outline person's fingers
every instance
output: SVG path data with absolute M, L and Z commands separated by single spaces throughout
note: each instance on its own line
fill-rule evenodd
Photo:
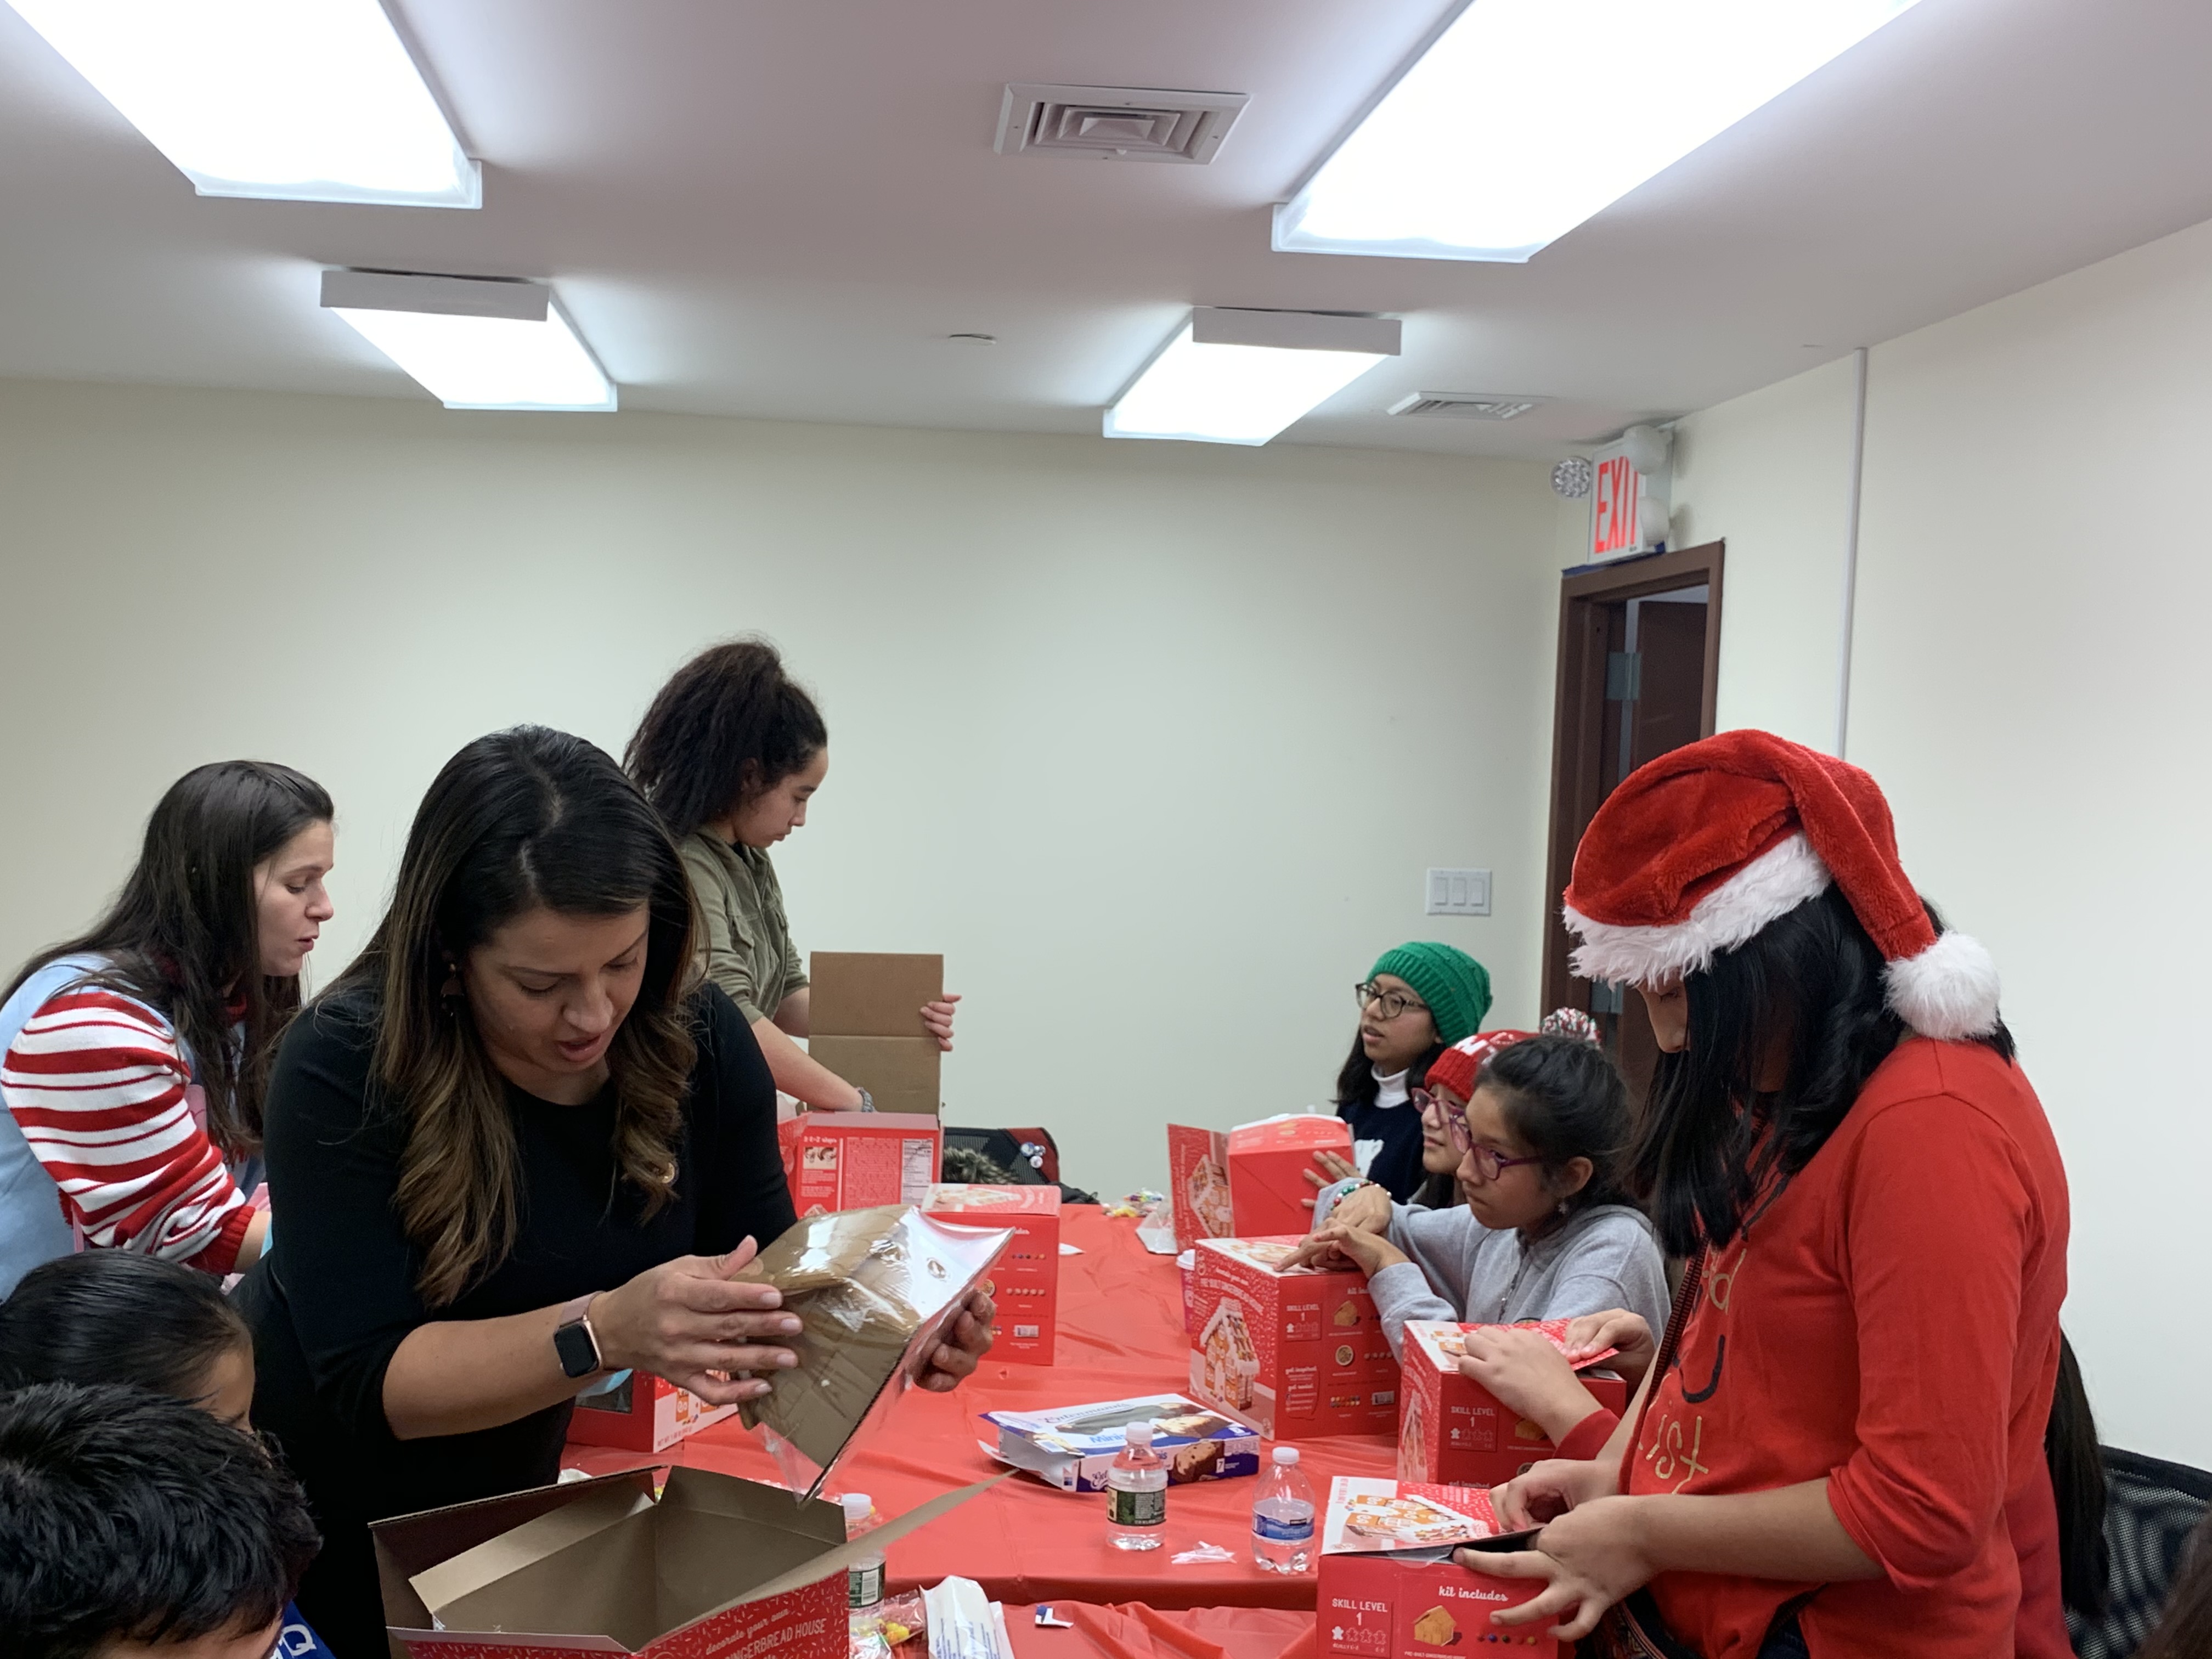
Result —
M 1559 1570 L 1553 1558 L 1539 1551 L 1528 1550 L 1503 1553 L 1461 1549 L 1455 1553 L 1455 1559 L 1462 1566 L 1497 1577 L 1551 1579 Z
M 685 1374 L 675 1379 L 679 1385 L 710 1405 L 718 1406 L 738 1404 L 763 1396 L 771 1391 L 769 1384 L 760 1380 L 718 1376 L 710 1371 Z
M 775 1312 L 759 1313 L 749 1312 L 719 1315 L 688 1321 L 676 1328 L 681 1337 L 718 1343 L 768 1343 L 781 1346 L 785 1340 L 799 1335 L 803 1327 L 795 1316 Z
M 1491 1489 L 1493 1509 L 1504 1531 L 1517 1531 L 1538 1524 L 1529 1510 L 1526 1493 L 1517 1480 Z
M 1310 1167 L 1302 1171 L 1305 1180 L 1317 1189 L 1324 1188 L 1334 1183 L 1320 1171 Z M 1311 1207 L 1311 1200 L 1305 1200 L 1307 1207 Z
M 1562 1625 L 1556 1626 L 1547 1633 L 1556 1639 L 1572 1643 L 1593 1632 L 1605 1611 L 1595 1597 L 1585 1596 L 1582 1601 L 1580 1608 L 1572 1620 Z
M 657 1298 L 665 1306 L 697 1314 L 714 1316 L 738 1313 L 753 1313 L 777 1310 L 782 1306 L 781 1294 L 772 1285 L 753 1281 L 737 1281 L 701 1275 L 674 1275 L 665 1283 L 664 1297 Z
M 710 1371 L 752 1373 L 758 1381 L 797 1366 L 798 1356 L 787 1347 L 754 1343 L 727 1343 L 693 1340 L 669 1344 L 660 1364 L 669 1370 L 681 1374 Z
M 759 1255 L 759 1247 L 756 1237 L 748 1235 L 736 1248 L 720 1257 L 712 1259 L 714 1272 L 723 1276 L 732 1274 L 748 1267 Z
M 1509 1627 L 1554 1620 L 1574 1611 L 1585 1598 L 1583 1589 L 1568 1582 L 1556 1579 L 1535 1597 L 1516 1607 L 1494 1612 L 1492 1621 L 1498 1626 Z

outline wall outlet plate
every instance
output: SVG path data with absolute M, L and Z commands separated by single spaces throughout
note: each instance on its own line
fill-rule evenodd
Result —
M 1492 872 L 1486 869 L 1455 869 L 1430 868 L 1426 873 L 1425 915 L 1432 915 L 1486 916 L 1491 914 Z

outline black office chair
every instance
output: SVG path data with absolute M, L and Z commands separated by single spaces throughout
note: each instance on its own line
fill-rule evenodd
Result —
M 2212 1473 L 2106 1446 L 2101 1449 L 2108 1488 L 2104 1532 L 2109 1559 L 2105 1607 L 2095 1616 L 2067 1615 L 2077 1659 L 2130 1659 L 2160 1620 L 2191 1535 L 2212 1506 Z

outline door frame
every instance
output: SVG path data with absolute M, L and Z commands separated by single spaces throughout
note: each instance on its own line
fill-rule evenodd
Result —
M 1708 587 L 1700 737 L 1716 731 L 1717 676 L 1722 623 L 1724 540 L 1577 568 L 1562 573 L 1547 850 L 1542 1009 L 1579 1005 L 1568 959 L 1572 945 L 1559 908 L 1582 831 L 1602 800 L 1603 709 L 1606 687 L 1606 634 L 1603 605 L 1702 584 Z

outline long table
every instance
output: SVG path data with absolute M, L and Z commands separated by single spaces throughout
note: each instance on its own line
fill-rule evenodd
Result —
M 1056 1364 L 1046 1368 L 990 1361 L 951 1395 L 908 1391 L 888 1419 L 849 1449 L 828 1486 L 832 1493 L 866 1492 L 886 1517 L 1002 1470 L 980 1447 L 977 1413 L 995 1409 L 1031 1410 L 1183 1389 L 1188 1375 L 1179 1276 L 1171 1258 L 1147 1255 L 1135 1238 L 1133 1223 L 1087 1205 L 1062 1211 L 1062 1237 L 1082 1253 L 1061 1258 Z M 1313 1609 L 1316 1578 L 1261 1571 L 1249 1560 L 1249 1513 L 1258 1482 L 1243 1478 L 1171 1487 L 1164 1547 L 1141 1555 L 1116 1551 L 1106 1540 L 1103 1497 L 1067 1493 L 1020 1474 L 890 1547 L 886 1561 L 893 1590 L 933 1584 L 952 1574 L 978 1581 L 992 1598 L 1013 1605 L 1066 1601 L 1100 1604 L 1140 1602 L 1159 1610 L 1231 1607 Z M 593 1474 L 647 1464 L 678 1462 L 757 1480 L 775 1480 L 775 1465 L 757 1437 L 730 1419 L 652 1455 L 571 1445 L 563 1462 Z M 1395 1444 L 1388 1434 L 1300 1441 L 1304 1468 L 1322 1498 L 1336 1474 L 1388 1476 L 1395 1471 Z M 1170 1558 L 1205 1540 L 1232 1552 L 1231 1562 L 1176 1565 Z

